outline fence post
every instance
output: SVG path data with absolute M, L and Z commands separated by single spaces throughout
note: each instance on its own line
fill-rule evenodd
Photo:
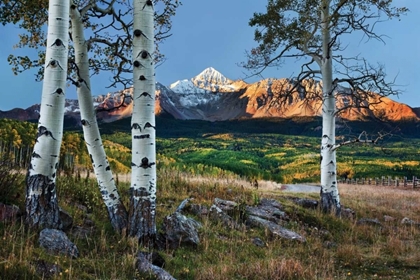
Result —
M 371 185 L 371 178 L 369 178 L 368 181 L 368 185 Z
M 399 187 L 399 178 L 397 177 L 395 177 L 395 187 Z
M 405 175 L 403 178 L 403 184 L 404 188 L 407 187 L 407 178 Z
M 385 176 L 382 176 L 381 180 L 382 186 L 385 186 Z
M 417 177 L 415 176 L 413 176 L 413 190 L 417 185 Z

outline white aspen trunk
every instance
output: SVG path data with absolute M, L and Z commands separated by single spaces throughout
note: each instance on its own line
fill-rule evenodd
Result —
M 99 130 L 92 97 L 91 90 L 89 71 L 88 51 L 84 35 L 83 24 L 81 16 L 75 4 L 71 1 L 72 3 L 70 11 L 71 19 L 71 28 L 75 54 L 75 60 L 77 67 L 78 80 L 77 83 L 77 92 L 79 103 L 81 119 L 84 134 L 84 138 L 92 163 L 102 197 L 107 209 L 110 221 L 115 231 L 122 233 L 127 227 L 127 212 L 120 198 L 114 178 L 104 149 Z
M 341 208 L 337 184 L 336 166 L 337 167 L 335 147 L 335 125 L 336 99 L 333 91 L 332 54 L 330 44 L 331 40 L 329 26 L 329 14 L 330 0 L 324 0 L 321 7 L 322 23 L 322 50 L 323 56 L 321 62 L 321 69 L 323 86 L 322 125 L 321 156 L 320 164 L 321 166 L 321 206 L 324 211 L 334 211 L 339 216 Z
M 156 237 L 156 159 L 155 136 L 155 117 L 154 113 L 155 105 L 155 80 L 153 55 L 154 51 L 154 9 L 152 1 L 142 0 L 134 0 L 134 25 L 133 48 L 133 76 L 134 82 L 133 105 L 133 111 L 131 124 L 132 134 L 132 161 L 131 190 L 132 194 L 130 199 L 129 218 L 129 235 L 138 237 L 141 242 L 146 246 L 150 246 Z
M 56 175 L 58 164 L 63 133 L 63 125 L 65 101 L 65 94 L 67 75 L 69 12 L 69 1 L 55 0 L 50 0 L 49 7 L 47 45 L 45 63 L 40 116 L 36 141 L 29 168 L 26 182 L 27 186 L 26 191 L 26 222 L 31 226 L 43 228 L 60 228 L 62 227 L 59 217 L 59 212 L 58 203 L 56 195 Z

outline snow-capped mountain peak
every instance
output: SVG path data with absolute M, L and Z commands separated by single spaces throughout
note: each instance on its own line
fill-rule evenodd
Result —
M 214 92 L 221 90 L 224 87 L 231 84 L 233 81 L 227 78 L 222 74 L 218 71 L 213 68 L 214 67 L 209 67 L 204 70 L 199 74 L 193 78 L 191 80 L 194 85 L 198 87 L 210 90 Z
M 179 80 L 173 83 L 169 86 L 170 89 L 176 93 L 195 93 L 199 94 L 201 93 L 205 93 L 209 92 L 208 90 L 196 87 L 191 80 L 183 79 L 185 80 Z

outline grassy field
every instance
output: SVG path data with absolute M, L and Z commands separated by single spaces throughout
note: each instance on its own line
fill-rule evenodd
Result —
M 275 189 L 250 189 L 249 180 L 271 180 L 282 183 L 319 182 L 319 133 L 315 129 L 319 124 L 317 120 L 299 123 L 281 122 L 230 123 L 180 122 L 160 119 L 161 124 L 157 139 L 158 165 L 158 224 L 167 215 L 173 212 L 181 201 L 188 197 L 194 197 L 194 203 L 210 206 L 215 197 L 232 200 L 242 204 L 254 205 L 262 198 L 274 198 L 280 202 L 291 219 L 284 226 L 304 236 L 308 242 L 302 244 L 275 238 L 262 229 L 231 230 L 204 217 L 193 217 L 203 224 L 200 234 L 200 245 L 196 248 L 183 248 L 160 252 L 166 261 L 165 269 L 178 279 L 420 279 L 420 228 L 416 225 L 405 225 L 400 222 L 405 218 L 420 222 L 420 191 L 400 188 L 346 185 L 338 185 L 343 205 L 356 211 L 356 219 L 339 218 L 313 210 L 305 209 L 291 201 L 290 196 L 318 199 L 318 194 L 291 194 Z M 50 279 L 150 279 L 144 275 L 139 275 L 134 266 L 136 254 L 140 248 L 136 240 L 114 234 L 101 200 L 96 181 L 86 178 L 86 173 L 77 174 L 76 169 L 85 170 L 90 162 L 79 133 L 67 132 L 64 147 L 73 154 L 63 154 L 65 159 L 76 164 L 76 168 L 60 175 L 57 181 L 59 205 L 73 216 L 75 226 L 92 226 L 92 232 L 85 237 L 69 232 L 69 237 L 79 248 L 81 255 L 78 259 L 48 255 L 38 244 L 39 233 L 27 228 L 19 221 L 0 223 L 0 279 L 44 279 L 36 270 L 40 263 L 57 264 L 62 270 Z M 337 154 L 339 176 L 351 178 L 390 176 L 420 176 L 420 138 L 405 138 L 401 134 L 384 139 L 379 145 L 343 146 Z M 131 136 L 121 123 L 107 125 L 102 128 L 104 143 L 112 168 L 118 174 L 119 190 L 127 206 L 129 183 L 121 179 L 129 171 Z M 0 202 L 15 204 L 24 210 L 24 177 L 18 172 L 14 175 L 7 166 L 0 166 Z M 359 218 L 377 219 L 382 226 L 356 224 Z M 257 247 L 251 242 L 256 236 L 265 242 L 265 247 Z M 358 129 L 345 132 L 339 141 L 349 139 Z M 279 134 L 289 129 L 290 134 Z
M 200 234 L 200 246 L 194 248 L 160 251 L 166 262 L 165 269 L 178 279 L 411 279 L 420 279 L 420 230 L 418 226 L 400 224 L 404 216 L 420 222 L 420 191 L 366 186 L 340 185 L 342 204 L 356 211 L 356 220 L 340 218 L 314 210 L 305 209 L 291 202 L 290 196 L 317 198 L 318 194 L 293 194 L 275 190 L 269 191 L 241 188 L 239 178 L 229 173 L 205 176 L 207 180 L 188 180 L 177 170 L 164 168 L 160 170 L 158 182 L 158 224 L 164 216 L 173 212 L 181 201 L 187 197 L 195 197 L 194 203 L 210 206 L 214 198 L 218 197 L 252 205 L 262 198 L 274 198 L 280 202 L 291 219 L 282 225 L 306 237 L 307 242 L 302 244 L 272 237 L 262 229 L 229 229 L 204 217 L 191 216 L 203 224 Z M 37 245 L 38 232 L 27 229 L 20 221 L 0 223 L 0 279 L 44 279 L 35 269 L 41 263 L 57 264 L 62 270 L 50 279 L 154 279 L 139 275 L 134 266 L 136 253 L 140 250 L 136 240 L 115 235 L 107 219 L 95 181 L 82 178 L 60 177 L 58 181 L 58 194 L 60 206 L 73 216 L 75 225 L 84 227 L 86 220 L 93 222 L 92 234 L 81 236 L 69 232 L 68 236 L 79 247 L 80 257 L 76 259 L 60 256 L 51 256 Z M 12 188 L 0 185 L 1 196 L 10 203 L 16 203 L 23 210 L 23 197 L 18 195 L 24 193 L 21 177 L 18 177 Z M 361 218 L 378 219 L 383 226 L 358 225 L 356 221 Z M 128 183 L 119 183 L 124 202 L 128 201 Z M 265 242 L 265 247 L 255 246 L 252 241 L 256 236 Z M 188 175 L 190 177 L 203 178 L 203 176 Z

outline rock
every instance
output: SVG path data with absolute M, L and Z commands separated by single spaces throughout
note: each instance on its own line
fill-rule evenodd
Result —
M 46 279 L 51 278 L 60 273 L 63 270 L 57 264 L 53 264 L 48 262 L 44 260 L 37 260 L 33 262 L 32 263 L 32 264 L 35 268 L 36 273 L 42 276 L 42 279 Z
M 246 209 L 247 214 L 260 217 L 264 219 L 272 221 L 277 223 L 281 220 L 289 220 L 289 218 L 286 213 L 282 211 L 283 207 L 279 202 L 273 199 L 262 198 L 256 207 L 251 206 L 247 206 Z
M 259 247 L 264 247 L 266 246 L 265 242 L 260 239 L 261 238 L 256 237 L 252 239 L 253 244 Z
M 198 229 L 201 228 L 201 224 L 193 219 L 185 216 L 178 212 L 173 213 L 173 214 L 166 216 L 163 222 L 162 229 L 162 233 L 159 238 L 167 248 L 175 249 L 182 245 L 193 246 L 197 246 L 200 242 L 198 234 Z
M 63 231 L 54 229 L 43 229 L 40 233 L 39 242 L 41 247 L 45 249 L 50 253 L 54 254 L 54 255 L 58 254 L 62 254 L 76 258 L 79 256 L 79 251 L 75 244 L 70 241 L 67 236 Z
M 241 229 L 242 227 L 230 216 L 223 211 L 218 206 L 214 205 L 213 204 L 210 208 L 209 213 L 209 218 L 210 220 L 222 223 L 225 226 L 229 228 L 236 229 Z
M 262 198 L 259 203 L 258 205 L 261 206 L 267 206 L 276 208 L 280 210 L 283 210 L 283 206 L 276 200 L 272 199 Z
M 341 217 L 344 218 L 348 219 L 352 221 L 356 218 L 356 212 L 353 210 L 349 208 L 345 208 L 341 209 Z
M 391 217 L 393 216 L 384 215 L 383 218 L 385 222 L 390 222 L 395 221 L 395 218 Z
M 239 204 L 233 201 L 224 200 L 219 198 L 215 198 L 214 201 L 214 205 L 218 207 L 220 209 L 225 213 L 237 221 L 239 220 L 243 221 L 245 217 L 246 211 L 245 209 L 246 205 L 244 204 Z
M 69 230 L 72 226 L 73 224 L 73 220 L 69 213 L 64 210 L 60 208 L 59 207 L 59 212 L 60 218 L 62 225 L 62 230 L 65 231 Z
M 165 263 L 165 261 L 163 257 L 157 252 L 156 251 L 150 252 L 139 251 L 140 254 L 141 252 L 146 259 L 152 264 L 159 267 L 164 267 Z
M 173 277 L 166 271 L 160 267 L 153 264 L 152 261 L 152 254 L 143 252 L 139 252 L 137 256 L 136 264 L 136 268 L 141 272 L 148 274 L 154 277 L 153 279 L 162 280 L 177 280 Z
M 246 206 L 246 211 L 247 215 L 251 215 L 259 217 L 273 222 L 278 223 L 282 220 L 287 220 L 289 219 L 285 212 L 282 211 L 277 208 L 268 205 L 264 206 L 258 205 L 260 206 L 255 207 L 251 206 Z
M 304 208 L 313 209 L 317 209 L 319 202 L 316 200 L 300 198 L 296 198 L 292 200 L 297 204 L 303 207 Z
M 0 202 L 0 222 L 6 221 L 9 220 L 9 221 L 13 220 L 22 215 L 22 213 L 17 205 L 7 205 Z
M 224 200 L 219 198 L 215 198 L 214 201 L 214 205 L 215 205 L 219 208 L 226 213 L 228 213 L 235 210 L 234 209 L 239 205 L 236 202 L 232 201 Z
M 194 204 L 190 204 L 188 208 L 187 206 L 185 210 L 189 213 L 193 214 L 200 217 L 201 216 L 205 216 L 209 214 L 209 209 L 204 205 Z
M 420 223 L 416 222 L 412 220 L 407 217 L 404 217 L 401 222 L 401 224 L 407 225 L 411 225 L 420 226 Z
M 375 219 L 366 218 L 362 218 L 360 219 L 355 223 L 358 225 L 370 225 L 382 227 L 382 225 L 379 221 L 379 220 L 375 218 Z
M 300 235 L 277 224 L 273 222 L 263 219 L 259 217 L 250 215 L 247 219 L 247 223 L 251 226 L 256 227 L 263 227 L 270 231 L 272 235 L 276 236 L 290 240 L 295 240 L 301 242 L 306 242 L 306 239 Z
M 191 199 L 189 198 L 185 199 L 180 203 L 180 204 L 175 211 L 178 212 L 182 212 L 186 206 L 187 204 Z

